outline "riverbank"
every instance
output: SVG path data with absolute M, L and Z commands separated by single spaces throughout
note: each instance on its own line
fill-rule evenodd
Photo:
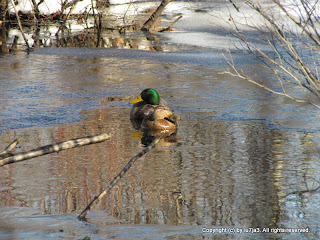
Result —
M 215 2 L 216 3 L 200 2 L 195 3 L 185 2 L 172 2 L 168 4 L 163 13 L 159 25 L 155 28 L 158 30 L 168 27 L 176 19 L 180 16 L 183 16 L 173 26 L 175 31 L 164 33 L 159 33 L 155 31 L 147 33 L 135 30 L 133 26 L 137 23 L 145 21 L 158 5 L 158 2 L 139 3 L 110 6 L 102 9 L 102 20 L 100 32 L 97 32 L 95 18 L 89 11 L 88 15 L 76 15 L 65 21 L 45 19 L 44 21 L 37 21 L 31 20 L 24 28 L 25 35 L 28 42 L 31 47 L 107 47 L 115 48 L 138 49 L 157 51 L 176 51 L 183 46 L 212 47 L 209 45 L 222 46 L 217 42 L 217 38 L 222 32 L 213 23 L 217 18 L 212 16 L 222 10 L 221 8 L 232 10 L 232 6 L 227 3 Z M 22 36 L 20 31 L 16 25 L 8 26 L 3 23 L 3 27 L 5 27 L 6 37 L 2 34 L 3 39 L 2 42 L 10 46 L 15 44 L 20 49 L 25 49 L 25 41 Z M 227 15 L 219 24 L 227 20 Z M 186 31 L 190 35 L 185 35 Z M 162 41 L 167 39 L 170 41 Z

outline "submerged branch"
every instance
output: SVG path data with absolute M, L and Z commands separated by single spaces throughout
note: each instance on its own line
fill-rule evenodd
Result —
M 4 165 L 18 162 L 26 160 L 44 155 L 76 147 L 101 142 L 111 138 L 111 137 L 112 136 L 105 133 L 98 135 L 81 138 L 74 139 L 66 141 L 60 142 L 60 143 L 43 146 L 26 152 L 17 154 L 0 160 L 0 166 L 4 166 Z
M 110 183 L 107 187 L 103 189 L 104 190 L 97 195 L 93 198 L 93 199 L 89 204 L 82 212 L 78 217 L 79 220 L 84 220 L 86 216 L 101 199 L 109 192 L 112 188 L 124 175 L 131 167 L 134 162 L 145 154 L 149 151 L 158 143 L 161 138 L 162 137 L 157 137 L 153 142 L 140 152 L 138 154 L 131 158 L 127 164 L 118 174 Z

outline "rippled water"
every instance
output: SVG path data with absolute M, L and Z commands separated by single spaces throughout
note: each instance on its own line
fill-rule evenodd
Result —
M 68 150 L 0 168 L 1 176 L 1 211 L 0 228 L 4 239 L 41 239 L 45 236 L 54 239 L 81 239 L 88 235 L 91 239 L 107 238 L 126 239 L 171 239 L 234 238 L 245 239 L 272 238 L 272 233 L 264 234 L 250 233 L 219 235 L 202 233 L 202 228 L 214 228 L 235 226 L 239 228 L 309 228 L 309 235 L 297 234 L 273 234 L 284 239 L 300 239 L 306 236 L 318 236 L 318 192 L 296 192 L 318 187 L 319 173 L 318 146 L 314 143 L 318 138 L 317 114 L 311 112 L 311 106 L 301 106 L 278 97 L 240 80 L 221 73 L 223 66 L 207 60 L 210 52 L 203 53 L 204 58 L 198 62 L 199 52 L 184 52 L 173 54 L 168 52 L 168 62 L 164 53 L 134 52 L 103 49 L 43 49 L 28 55 L 12 55 L 0 58 L 2 78 L 1 115 L 1 150 L 16 137 L 22 137 L 20 151 L 55 142 L 104 132 L 112 133 L 112 139 L 99 144 Z M 129 120 L 130 100 L 146 87 L 156 88 L 180 117 L 177 143 L 163 141 L 147 155 L 138 161 L 106 198 L 89 214 L 87 223 L 77 221 L 76 216 L 112 179 L 133 155 L 139 152 L 143 146 Z M 189 63 L 193 55 L 195 63 Z
M 0 57 L 0 107 L 0 150 L 4 148 L 17 137 L 23 138 L 17 151 L 23 151 L 51 143 L 105 132 L 112 134 L 112 138 L 102 143 L 68 150 L 5 166 L 0 168 L 0 239 L 97 239 L 319 239 L 319 178 L 320 174 L 319 155 L 319 113 L 310 105 L 297 103 L 272 94 L 247 82 L 223 73 L 228 67 L 220 51 L 214 47 L 198 46 L 183 51 L 155 52 L 98 48 L 42 48 L 28 54 L 21 52 Z M 129 102 L 147 87 L 155 88 L 181 119 L 175 141 L 164 139 L 152 150 L 136 162 L 128 172 L 101 202 L 88 214 L 86 222 L 78 221 L 76 217 L 87 205 L 117 174 L 133 156 L 143 149 L 143 138 L 132 126 L 129 119 L 130 106 Z M 262 79 L 271 78 L 254 59 L 234 50 L 233 55 L 235 63 L 249 73 Z M 212 40 L 212 29 L 195 27 L 189 31 L 162 35 L 183 42 L 191 33 L 198 37 L 204 30 Z M 291 229 L 308 229 L 309 233 L 274 233 L 276 228 Z M 258 228 L 265 233 L 251 233 Z M 275 80 L 273 87 L 280 87 Z M 222 233 L 207 233 L 211 230 Z

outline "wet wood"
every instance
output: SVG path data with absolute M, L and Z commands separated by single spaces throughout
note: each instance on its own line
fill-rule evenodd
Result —
M 86 215 L 90 212 L 93 208 L 112 188 L 124 175 L 131 167 L 134 162 L 138 159 L 140 158 L 149 151 L 160 141 L 161 137 L 158 137 L 154 139 L 154 141 L 143 150 L 133 157 L 131 158 L 127 164 L 118 174 L 110 183 L 107 187 L 103 189 L 104 190 L 97 195 L 93 198 L 93 199 L 89 204 L 82 212 L 78 217 L 79 220 L 85 220 Z
M 162 0 L 161 4 L 159 6 L 146 22 L 144 24 L 141 30 L 145 31 L 149 31 L 153 27 L 155 23 L 161 15 L 167 4 L 168 4 L 172 1 L 170 0 Z
M 158 32 L 171 31 L 172 31 L 172 26 L 183 17 L 181 16 L 180 16 L 172 22 L 168 27 L 161 30 Z
M 21 138 L 18 138 L 16 139 L 6 147 L 4 151 L 0 153 L 0 159 L 6 158 L 10 156 L 14 155 L 13 152 L 13 151 L 21 140 Z
M 22 161 L 37 157 L 55 152 L 57 152 L 68 149 L 85 145 L 102 142 L 112 137 L 111 136 L 111 135 L 104 133 L 103 134 L 92 136 L 74 139 L 66 141 L 60 142 L 60 143 L 43 146 L 26 152 L 17 154 L 0 160 L 0 166 L 4 166 L 5 165 Z

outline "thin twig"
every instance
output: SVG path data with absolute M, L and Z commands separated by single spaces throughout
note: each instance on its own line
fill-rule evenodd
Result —
M 260 4 L 250 0 L 246 0 L 246 4 L 250 6 L 254 10 L 266 21 L 265 25 L 271 34 L 271 40 L 266 34 L 264 30 L 260 29 L 256 26 L 253 28 L 261 32 L 266 38 L 265 42 L 270 45 L 275 55 L 271 56 L 268 52 L 263 50 L 249 41 L 249 37 L 244 35 L 244 34 L 238 27 L 236 22 L 232 21 L 234 30 L 231 34 L 240 40 L 244 51 L 258 58 L 270 69 L 274 71 L 282 87 L 282 92 L 271 89 L 247 76 L 242 72 L 236 70 L 234 64 L 229 62 L 233 69 L 232 73 L 230 73 L 247 80 L 273 93 L 284 96 L 299 102 L 307 102 L 319 108 L 319 105 L 312 102 L 311 98 L 308 93 L 308 100 L 304 100 L 296 98 L 288 94 L 285 89 L 285 85 L 282 83 L 285 81 L 291 84 L 300 86 L 305 92 L 311 93 L 320 99 L 320 85 L 317 73 L 317 68 L 312 69 L 309 63 L 298 50 L 290 38 L 292 35 L 284 30 L 283 25 L 279 24 L 267 11 L 266 13 Z M 274 0 L 276 4 L 278 0 Z M 279 45 L 281 49 L 277 49 Z M 295 67 L 292 63 L 291 62 L 295 63 Z M 305 79 L 306 83 L 302 80 Z
M 14 2 L 15 1 L 11 0 L 11 3 L 13 6 L 17 19 L 20 30 L 21 33 L 27 46 L 27 50 L 30 50 L 30 45 L 29 47 L 28 41 L 24 33 L 22 25 L 20 19 L 19 15 Z
M 272 18 L 266 13 L 262 11 L 261 7 L 257 6 L 251 1 L 247 0 L 246 3 L 259 13 L 268 23 L 272 26 L 280 40 L 282 41 L 288 50 L 294 57 L 294 59 L 306 78 L 307 78 L 309 82 L 311 82 L 316 91 L 311 92 L 316 95 L 316 96 L 320 98 L 320 94 L 318 91 L 318 83 L 319 81 L 311 71 L 308 67 L 308 66 L 299 55 L 296 51 L 296 50 L 291 41 L 287 38 L 285 33 Z M 312 35 L 307 35 L 313 40 Z M 278 1 L 274 0 L 274 3 Z M 297 21 L 296 24 L 298 24 Z
M 306 26 L 305 26 L 300 22 L 293 17 L 295 16 L 292 16 L 278 0 L 273 0 L 281 9 L 294 23 L 302 29 L 302 31 L 306 33 L 309 37 L 311 39 L 319 46 L 320 46 L 320 42 L 311 32 L 306 30 Z M 309 15 L 310 20 L 311 19 L 310 16 L 311 12 Z
M 316 107 L 320 109 L 320 106 L 312 102 L 310 98 L 309 97 L 309 101 L 301 99 L 296 98 L 288 94 L 284 91 L 282 92 L 276 91 L 268 87 L 263 84 L 256 81 L 238 70 L 235 66 L 234 61 L 233 63 L 233 58 L 229 59 L 224 55 L 223 55 L 226 60 L 231 67 L 233 71 L 234 72 L 228 71 L 224 71 L 223 73 L 238 77 L 246 80 L 264 89 L 277 95 L 279 95 L 283 96 L 300 103 L 307 103 L 311 104 Z
M 302 195 L 306 193 L 312 193 L 319 192 L 320 188 L 320 186 L 316 187 L 318 188 L 304 190 L 300 190 L 294 191 L 285 195 L 284 198 L 288 197 L 288 196 L 297 194 L 301 196 Z
M 230 2 L 237 11 L 240 12 L 239 8 L 238 8 L 232 0 L 229 0 Z

